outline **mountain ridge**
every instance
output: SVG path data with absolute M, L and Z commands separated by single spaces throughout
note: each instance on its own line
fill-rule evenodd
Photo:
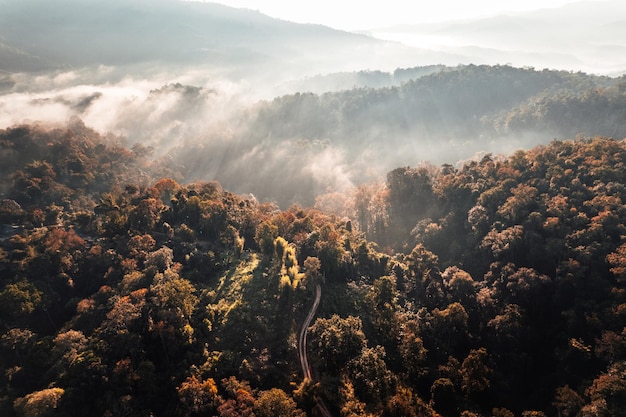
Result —
M 20 2 L 6 1 L 2 3 L 4 11 L 0 19 L 0 37 L 6 45 L 52 63 L 49 69 L 95 65 L 124 65 L 150 61 L 174 63 L 178 65 L 208 64 L 213 66 L 242 64 L 274 66 L 278 63 L 303 68 L 310 64 L 339 63 L 345 66 L 350 62 L 366 62 L 359 69 L 399 53 L 416 55 L 420 53 L 406 46 L 320 25 L 294 23 L 270 17 L 249 9 L 238 9 L 218 4 L 181 1 L 133 2 L 122 0 L 111 2 L 66 0 L 52 4 L 39 0 L 27 0 Z M 31 70 L 28 66 L 19 67 L 11 70 Z M 307 61 L 303 64 L 293 64 L 299 60 Z
M 608 74 L 626 70 L 626 60 L 621 59 L 626 49 L 626 25 L 620 24 L 626 14 L 626 4 L 618 1 L 605 1 L 601 2 L 581 1 L 554 8 L 546 8 L 527 12 L 505 13 L 489 17 L 422 24 L 405 24 L 372 29 L 368 31 L 372 36 L 403 41 L 412 46 L 431 38 L 433 43 L 439 42 L 439 51 L 456 53 L 473 57 L 472 63 L 510 63 L 517 66 L 531 66 Z M 489 53 L 482 53 L 474 47 L 488 48 Z M 598 46 L 604 47 L 602 53 L 598 53 Z

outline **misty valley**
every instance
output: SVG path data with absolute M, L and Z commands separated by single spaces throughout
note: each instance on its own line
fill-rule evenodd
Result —
M 603 8 L 586 1 L 520 15 L 445 24 L 384 28 L 367 35 L 275 19 L 256 11 L 196 1 L 0 0 L 0 239 L 0 416 L 192 416 L 571 417 L 626 416 L 626 64 L 619 61 L 621 20 L 610 20 L 621 3 L 608 0 Z M 554 53 L 531 41 L 526 52 L 515 31 L 532 27 L 546 37 L 550 31 L 537 28 L 556 14 L 577 22 L 586 13 L 595 18 L 588 41 L 618 57 L 600 62 L 610 72 L 563 69 L 590 51 L 581 34 L 570 34 L 578 43 L 571 58 L 564 49 L 544 68 L 531 61 Z M 490 40 L 478 54 L 473 48 L 419 49 L 372 36 L 381 31 Z M 503 21 L 511 28 L 498 44 L 492 36 Z M 529 62 L 499 61 L 516 53 L 507 45 Z

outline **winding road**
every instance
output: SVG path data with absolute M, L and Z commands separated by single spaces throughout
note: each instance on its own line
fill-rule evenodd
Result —
M 315 315 L 320 303 L 321 297 L 321 287 L 318 283 L 316 286 L 316 294 L 314 302 L 302 325 L 299 335 L 298 349 L 298 353 L 304 377 L 306 379 L 312 380 L 312 375 L 311 368 L 308 361 L 307 346 L 307 333 L 312 320 Z M 316 407 L 323 417 L 333 417 L 328 409 L 322 399 L 318 399 L 317 405 Z
M 298 351 L 304 378 L 311 379 L 311 369 L 308 362 L 307 347 L 307 337 L 308 329 L 320 303 L 321 297 L 321 287 L 318 283 L 316 286 L 316 296 L 313 304 L 302 325 L 299 336 Z

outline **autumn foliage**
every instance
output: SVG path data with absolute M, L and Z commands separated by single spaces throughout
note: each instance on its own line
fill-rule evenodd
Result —
M 276 205 L 226 191 L 214 181 L 183 184 L 165 164 L 149 160 L 145 153 L 126 149 L 116 138 L 102 136 L 75 121 L 63 128 L 23 126 L 0 131 L 4 199 L 0 203 L 0 415 L 5 416 L 85 415 L 262 416 L 321 415 L 323 407 L 340 416 L 535 416 L 624 415 L 626 396 L 626 143 L 604 138 L 557 141 L 505 157 L 488 155 L 461 165 L 399 167 L 389 173 L 384 183 L 365 184 L 343 198 L 333 214 L 320 209 L 340 200 L 320 197 L 318 209 L 294 206 L 282 211 Z M 308 350 L 313 379 L 303 381 L 297 347 L 299 328 L 312 304 L 316 285 L 322 286 L 322 300 L 308 335 Z

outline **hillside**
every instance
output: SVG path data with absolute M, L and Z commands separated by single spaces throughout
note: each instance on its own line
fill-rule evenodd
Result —
M 446 68 L 414 78 L 398 85 L 380 88 L 356 88 L 322 94 L 296 93 L 261 102 L 235 121 L 228 140 L 209 137 L 191 147 L 189 142 L 173 151 L 173 161 L 185 161 L 179 171 L 186 179 L 201 178 L 208 165 L 212 176 L 234 192 L 252 192 L 260 198 L 271 198 L 285 207 L 294 202 L 311 206 L 316 196 L 328 190 L 341 192 L 364 182 L 381 178 L 394 167 L 415 165 L 423 160 L 437 165 L 467 160 L 483 153 L 504 154 L 546 143 L 550 140 L 599 135 L 620 139 L 625 137 L 626 99 L 623 79 L 568 72 L 504 66 L 480 66 L 468 65 Z
M 171 0 L 116 0 L 110 1 L 88 0 L 63 0 L 52 3 L 44 0 L 2 0 L 0 4 L 3 12 L 0 16 L 0 39 L 7 47 L 25 53 L 30 59 L 0 61 L 0 70 L 16 72 L 47 69 L 52 70 L 105 66 L 133 66 L 128 71 L 134 75 L 159 71 L 194 71 L 201 65 L 205 71 L 225 73 L 232 78 L 261 76 L 282 79 L 288 74 L 300 76 L 335 71 L 361 70 L 387 61 L 399 66 L 415 60 L 435 59 L 435 54 L 361 35 L 335 30 L 324 26 L 298 24 L 271 18 L 253 10 L 232 8 L 213 3 Z
M 344 218 L 295 206 L 287 210 L 228 192 L 215 182 L 176 183 L 147 147 L 125 148 L 116 136 L 102 136 L 75 120 L 71 125 L 53 127 L 26 125 L 0 131 L 2 178 L 0 265 L 0 412 L 3 416 L 66 415 L 276 415 L 312 415 L 321 404 L 334 415 L 433 416 L 622 415 L 625 408 L 624 290 L 626 143 L 603 138 L 554 142 L 502 158 L 488 156 L 458 168 L 448 165 L 390 170 L 385 185 L 370 184 L 345 197 Z M 310 310 L 318 284 L 321 288 L 321 303 L 309 331 L 308 348 L 313 380 L 303 380 L 297 345 L 299 327 Z
M 312 78 L 294 85 L 329 92 L 288 94 L 265 100 L 251 98 L 246 84 L 237 85 L 210 77 L 202 80 L 181 76 L 180 82 L 172 82 L 168 76 L 134 80 L 121 70 L 72 71 L 50 75 L 0 74 L 0 107 L 11 110 L 0 113 L 0 126 L 7 127 L 33 120 L 62 124 L 75 117 L 101 133 L 111 132 L 123 139 L 128 146 L 151 147 L 178 181 L 216 180 L 237 194 L 252 193 L 261 201 L 276 201 L 283 209 L 294 203 L 312 207 L 317 196 L 329 192 L 346 192 L 362 183 L 382 179 L 387 172 L 399 166 L 413 166 L 424 160 L 436 165 L 478 158 L 485 153 L 504 154 L 561 139 L 599 135 L 620 139 L 625 137 L 626 100 L 624 79 L 561 71 L 503 66 L 460 65 L 453 67 L 437 66 L 398 68 L 392 72 L 372 71 L 337 73 Z
M 282 21 L 254 11 L 199 1 L 157 0 L 0 0 L 0 417 L 102 416 L 162 417 L 624 417 L 626 409 L 626 76 L 596 75 L 624 71 L 625 35 L 622 0 L 580 1 L 562 7 L 481 19 L 384 29 L 402 35 L 418 35 L 423 43 L 418 49 L 328 27 Z M 556 68 L 587 68 L 597 74 L 529 66 L 538 61 Z M 449 43 L 424 46 L 435 38 Z

